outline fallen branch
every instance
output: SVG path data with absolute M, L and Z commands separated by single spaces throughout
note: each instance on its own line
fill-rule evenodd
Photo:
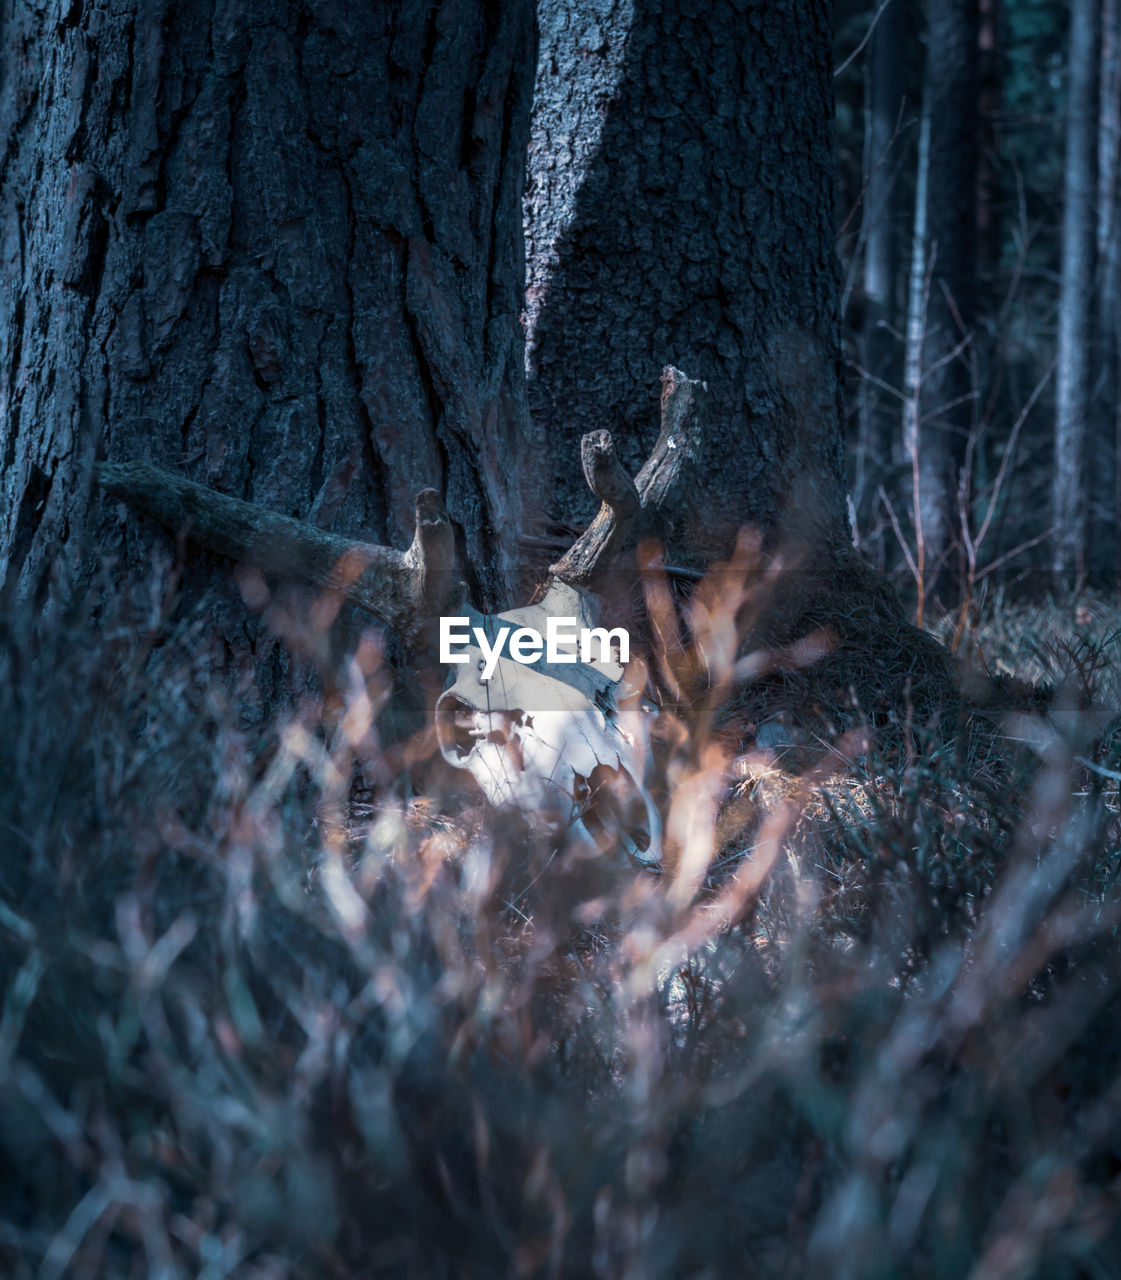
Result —
M 330 591 L 336 591 L 395 630 L 412 637 L 427 622 L 449 608 L 458 587 L 452 526 L 443 501 L 434 489 L 425 489 L 417 495 L 415 537 L 406 552 L 343 537 L 223 494 L 146 463 L 102 464 L 97 469 L 97 479 L 106 492 L 129 503 L 167 527 L 218 553 L 268 572 Z

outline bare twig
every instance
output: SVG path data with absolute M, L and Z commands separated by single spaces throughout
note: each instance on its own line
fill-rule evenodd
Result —
M 833 71 L 834 78 L 839 77 L 860 55 L 869 41 L 880 18 L 892 0 L 882 0 L 875 12 L 863 37 L 851 54 Z

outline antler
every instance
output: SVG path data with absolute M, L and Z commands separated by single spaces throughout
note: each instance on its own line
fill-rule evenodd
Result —
M 435 489 L 424 489 L 417 495 L 415 536 L 406 552 L 339 536 L 212 490 L 146 463 L 102 464 L 98 466 L 97 477 L 105 491 L 126 501 L 167 526 L 224 555 L 298 581 L 336 591 L 407 636 L 415 636 L 424 623 L 449 608 L 458 586 L 453 532 L 445 505 Z
M 444 503 L 435 489 L 424 489 L 417 496 L 415 537 L 406 552 L 346 538 L 223 494 L 146 463 L 102 464 L 96 470 L 102 487 L 170 528 L 221 554 L 298 581 L 336 591 L 409 638 L 416 638 L 425 623 L 452 608 L 459 588 L 452 527 Z M 668 366 L 663 372 L 660 438 L 635 481 L 620 463 L 610 433 L 603 429 L 585 435 L 581 447 L 583 470 L 589 486 L 603 504 L 593 522 L 550 571 L 549 580 L 537 594 L 543 596 L 552 581 L 595 590 L 609 570 L 646 536 L 695 546 L 702 544 L 705 519 L 696 502 L 707 386 Z
M 701 541 L 687 534 L 704 529 L 704 514 L 696 505 L 703 440 L 707 385 L 667 365 L 662 374 L 661 429 L 656 445 L 634 482 L 623 468 L 608 430 L 596 430 L 584 436 L 581 445 L 582 465 L 590 489 L 603 503 L 594 520 L 559 561 L 550 568 L 550 579 L 593 590 L 624 555 L 646 536 L 654 536 L 663 544 L 676 540 L 674 534 L 684 534 L 687 544 Z

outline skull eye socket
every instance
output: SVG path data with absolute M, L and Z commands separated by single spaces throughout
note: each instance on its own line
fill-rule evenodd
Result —
M 625 846 L 632 844 L 639 852 L 646 853 L 651 844 L 646 805 L 632 778 L 623 770 L 600 763 L 587 778 L 575 775 L 575 797 L 584 823 L 599 848 L 604 851 L 620 842 Z

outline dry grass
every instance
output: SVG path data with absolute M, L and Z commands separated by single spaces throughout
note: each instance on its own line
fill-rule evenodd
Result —
M 393 697 L 376 642 L 363 644 L 330 689 L 272 724 L 240 724 L 201 627 L 167 623 L 157 595 L 145 608 L 11 624 L 0 636 L 0 823 L 7 851 L 0 868 L 0 1269 L 13 1277 L 658 1277 L 788 1276 L 1103 1277 L 1121 1275 L 1121 1053 L 1117 795 L 1105 664 L 1054 713 L 990 714 L 985 732 L 936 732 L 901 706 L 888 746 L 804 722 L 747 750 L 723 731 L 715 704 L 687 726 L 665 718 L 662 755 L 670 852 L 661 878 L 608 858 L 581 858 L 445 788 L 425 763 L 429 740 L 381 741 Z M 981 632 L 987 660 L 1031 677 L 1021 655 L 1044 629 L 1006 613 Z

